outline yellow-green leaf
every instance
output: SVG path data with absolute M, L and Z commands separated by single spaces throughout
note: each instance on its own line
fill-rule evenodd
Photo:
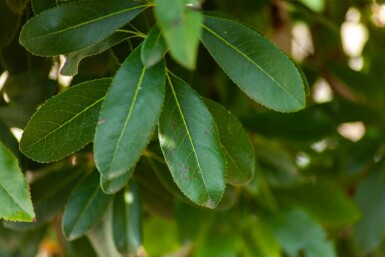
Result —
M 0 218 L 12 221 L 23 221 L 30 222 L 34 219 L 35 215 L 30 197 L 28 184 L 19 167 L 17 158 L 0 142 L 0 214 Z

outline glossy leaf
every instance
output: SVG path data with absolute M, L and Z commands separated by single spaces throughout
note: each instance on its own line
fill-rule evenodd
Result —
M 31 19 L 23 27 L 20 34 L 20 42 L 27 50 L 36 55 L 45 56 L 53 56 L 61 54 L 67 54 L 90 46 L 101 41 L 118 29 L 131 20 L 143 10 L 146 5 L 135 1 L 117 0 L 111 2 L 99 1 L 83 1 L 62 5 L 48 10 L 39 14 Z
M 141 204 L 138 193 L 138 190 L 135 184 L 131 182 L 126 188 L 118 193 L 114 199 L 112 229 L 114 242 L 117 250 L 125 256 L 131 255 L 135 255 L 141 245 Z
M 0 200 L 1 204 L 0 211 L 0 218 L 13 221 L 25 221 L 30 222 L 34 219 L 35 215 L 30 197 L 28 184 L 21 171 L 18 164 L 18 161 L 14 155 L 0 141 Z
M 109 180 L 101 176 L 100 183 L 103 191 L 108 194 L 114 194 L 121 190 L 127 183 L 135 169 L 136 168 L 132 168 L 125 173 L 115 178 Z
M 108 92 L 99 115 L 99 123 L 96 129 L 95 140 L 95 159 L 98 169 L 105 178 L 110 179 L 115 178 L 125 173 L 134 166 L 139 159 L 142 152 L 145 148 L 150 140 L 160 114 L 164 96 L 165 70 L 164 64 L 161 63 L 148 69 L 144 67 L 140 59 L 140 48 L 137 48 L 125 61 L 117 73 Z
M 255 167 L 255 155 L 253 146 L 249 138 L 247 133 L 240 122 L 228 111 L 222 106 L 206 98 L 205 102 L 210 111 L 213 116 L 218 128 L 221 144 L 226 157 L 227 168 L 226 179 L 229 184 L 236 185 L 243 185 L 248 184 L 254 175 Z
M 206 16 L 201 39 L 203 43 L 215 60 L 232 80 L 250 97 L 254 100 L 271 109 L 282 112 L 291 112 L 301 110 L 305 105 L 304 83 L 302 77 L 295 64 L 280 50 L 264 37 L 255 31 L 239 23 L 226 19 L 208 16 Z
M 203 20 L 203 16 L 198 12 L 186 7 L 184 0 L 155 0 L 155 14 L 158 24 L 162 31 L 168 46 L 169 46 L 171 55 L 178 63 L 189 69 L 194 69 L 195 67 L 201 30 L 201 24 Z
M 57 4 L 57 0 L 31 0 L 31 2 L 32 8 L 35 14 L 38 14 L 44 11 L 52 8 L 56 6 Z
M 84 164 L 79 166 L 70 166 L 59 164 L 54 164 L 41 171 L 49 174 L 40 175 L 31 185 L 31 196 L 36 215 L 36 221 L 32 223 L 16 222 L 5 222 L 4 225 L 8 228 L 15 230 L 24 231 L 35 229 L 44 226 L 54 218 L 59 212 L 63 210 L 73 189 L 77 185 L 78 179 L 87 171 L 87 167 Z
M 62 224 L 62 229 L 65 237 L 69 240 L 73 240 L 82 236 L 96 225 L 102 218 L 111 200 L 111 196 L 104 194 L 99 185 L 99 173 L 94 172 L 83 180 L 74 191 L 70 198 L 63 215 Z
M 34 160 L 40 162 L 51 162 L 62 158 L 82 148 L 92 140 L 102 102 L 111 83 L 111 79 L 101 79 L 99 80 L 89 81 L 70 88 L 69 89 L 47 101 L 33 116 L 26 127 L 20 143 L 20 149 L 25 155 Z
M 143 64 L 148 68 L 158 63 L 162 59 L 165 54 L 167 50 L 167 46 L 162 34 L 161 30 L 156 26 L 154 26 L 149 32 L 141 48 L 141 59 Z
M 358 205 L 362 213 L 362 217 L 355 227 L 354 230 L 355 239 L 359 248 L 363 253 L 367 253 L 378 248 L 385 238 L 385 223 L 383 218 L 385 214 L 385 207 L 383 204 L 385 197 L 385 163 L 382 161 L 381 163 L 377 164 L 367 177 L 364 178 L 359 185 L 355 197 Z
M 78 51 L 70 53 L 66 58 L 66 62 L 60 71 L 61 74 L 67 76 L 75 76 L 78 72 L 78 68 L 79 64 L 84 58 L 101 53 L 113 46 L 128 38 L 129 35 L 125 32 L 115 32 L 115 33 L 107 37 L 101 41 L 93 45 L 87 47 Z
M 196 92 L 192 89 L 182 80 L 173 76 L 168 76 L 168 83 L 165 104 L 159 124 L 159 139 L 163 154 L 175 182 L 184 194 L 195 203 L 210 208 L 216 208 L 223 195 L 225 187 L 225 178 L 224 180 L 226 166 L 225 157 L 220 145 L 219 137 L 215 122 L 203 101 Z

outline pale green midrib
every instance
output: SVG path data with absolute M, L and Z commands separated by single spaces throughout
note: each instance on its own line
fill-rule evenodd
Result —
M 276 81 L 274 77 L 273 77 L 259 65 L 256 63 L 251 59 L 244 53 L 239 49 L 227 41 L 222 37 L 218 34 L 206 26 L 207 25 L 202 24 L 203 27 L 208 31 L 218 38 L 242 56 L 248 61 L 254 65 L 260 70 L 278 86 L 282 90 L 288 95 L 301 105 L 303 105 L 302 103 L 286 90 L 286 88 L 277 81 Z
M 15 202 L 18 207 L 22 210 L 29 216 L 29 211 L 25 209 L 24 209 L 23 205 L 18 202 L 10 193 L 2 184 L 0 184 L 1 188 L 5 189 L 4 190 L 13 201 L 14 202 Z
M 92 104 L 83 109 L 82 111 L 78 113 L 73 117 L 61 125 L 50 132 L 46 135 L 35 142 L 23 148 L 25 150 L 28 148 L 30 148 L 37 144 L 41 141 L 47 138 L 52 134 L 63 128 L 65 126 L 70 123 L 78 117 L 89 110 L 89 109 L 93 107 L 105 99 L 105 96 L 103 96 L 103 97 L 99 99 Z
M 198 156 L 196 152 L 195 146 L 191 135 L 185 119 L 184 116 L 183 112 L 180 105 L 174 88 L 171 80 L 168 74 L 167 75 L 167 76 L 175 101 L 177 105 L 178 110 L 180 114 L 187 133 L 188 137 L 194 153 L 198 166 L 200 175 L 201 175 L 204 186 L 208 196 L 209 196 L 210 200 L 213 200 L 210 195 L 206 184 L 205 179 L 203 175 L 202 170 Z
M 42 38 L 65 32 L 66 31 L 78 28 L 92 23 L 97 22 L 101 20 L 106 19 L 115 15 L 118 15 L 122 13 L 137 9 L 146 7 L 148 5 L 139 5 L 141 6 L 137 6 L 121 10 L 117 12 L 112 13 L 101 17 L 75 25 L 61 30 L 56 31 L 46 34 L 28 39 L 29 40 L 24 40 L 24 42 L 28 42 Z
M 146 71 L 146 67 L 143 67 L 142 72 L 139 79 L 130 108 L 128 113 L 123 127 L 118 140 L 117 144 L 107 171 L 111 172 L 111 167 L 114 162 L 123 137 L 126 131 L 127 126 L 129 121 L 131 117 L 132 112 L 136 103 L 137 96 L 138 96 L 141 85 L 143 81 L 144 76 Z
M 230 160 L 240 172 L 241 174 L 242 169 L 240 168 L 238 164 L 227 150 L 225 146 L 222 144 L 222 148 L 227 156 L 231 159 Z
M 72 231 L 73 230 L 84 215 L 94 201 L 98 194 L 101 189 L 98 185 L 96 189 L 88 200 L 85 206 L 82 210 L 80 214 L 74 221 L 73 226 L 69 227 L 71 228 L 70 231 Z

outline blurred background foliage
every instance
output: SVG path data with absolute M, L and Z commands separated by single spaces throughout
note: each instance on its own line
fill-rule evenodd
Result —
M 240 91 L 215 63 L 203 47 L 199 48 L 197 68 L 194 72 L 175 67 L 199 93 L 220 103 L 237 116 L 249 133 L 256 151 L 256 174 L 250 184 L 240 187 L 228 186 L 224 198 L 216 210 L 208 210 L 192 205 L 161 170 L 168 168 L 158 160 L 155 153 L 142 158 L 132 178 L 137 184 L 142 204 L 142 218 L 143 244 L 137 256 L 182 256 L 309 257 L 378 257 L 385 256 L 385 76 L 385 6 L 383 1 L 359 0 L 334 1 L 330 0 L 232 0 L 206 0 L 202 5 L 203 11 L 221 11 L 260 31 L 294 59 L 303 70 L 309 83 L 307 106 L 304 110 L 291 114 L 281 114 L 268 110 L 252 101 Z M 71 157 L 53 164 L 38 164 L 24 157 L 18 150 L 18 140 L 23 129 L 33 113 L 46 99 L 70 86 L 86 80 L 114 75 L 120 64 L 138 42 L 127 40 L 98 55 L 85 59 L 80 65 L 78 75 L 72 78 L 60 76 L 59 68 L 63 63 L 63 57 L 41 58 L 30 54 L 17 43 L 20 26 L 33 15 L 29 0 L 0 0 L 0 138 L 17 157 L 31 184 L 31 191 L 36 213 L 42 215 L 38 223 L 26 224 L 4 222 L 0 224 L 0 257 L 57 256 L 119 256 L 112 244 L 108 226 L 109 212 L 100 224 L 85 237 L 70 242 L 64 241 L 59 222 L 63 207 L 80 174 L 90 169 L 92 146 L 87 147 Z M 146 33 L 154 15 L 149 11 L 132 22 L 137 29 Z M 35 1 L 35 9 L 51 7 L 66 1 Z

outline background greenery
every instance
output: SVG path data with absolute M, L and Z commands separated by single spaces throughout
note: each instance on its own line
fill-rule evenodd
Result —
M 265 257 L 294 256 L 318 257 L 349 256 L 385 256 L 385 175 L 384 150 L 385 126 L 384 47 L 385 6 L 369 0 L 332 1 L 322 0 L 194 1 L 190 0 L 128 1 L 0 0 L 0 71 L 2 84 L 0 102 L 0 215 L 3 220 L 0 226 L 0 256 L 100 256 L 242 256 Z M 256 29 L 295 60 L 298 67 L 271 43 L 249 28 Z M 197 163 L 188 158 L 192 147 L 197 154 Z M 129 109 L 134 121 L 123 127 Z M 187 136 L 198 145 L 196 149 L 182 139 Z M 271 71 L 270 80 L 260 74 L 261 70 Z M 199 162 L 200 153 L 211 160 Z M 174 140 L 183 151 L 172 149 Z M 195 176 L 192 169 L 202 176 L 194 181 Z M 20 132 L 25 129 L 20 145 Z M 207 151 L 206 144 L 216 151 Z

